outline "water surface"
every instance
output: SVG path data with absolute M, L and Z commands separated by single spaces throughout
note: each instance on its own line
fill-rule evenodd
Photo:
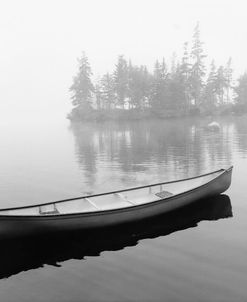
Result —
M 193 176 L 234 164 L 232 187 L 223 196 L 163 217 L 107 234 L 75 234 L 71 237 L 55 238 L 46 238 L 24 242 L 2 242 L 0 256 L 0 301 L 246 301 L 247 263 L 246 219 L 247 215 L 247 207 L 245 197 L 245 189 L 247 182 L 247 117 L 230 117 L 219 121 L 221 128 L 219 133 L 205 131 L 206 120 L 193 119 L 162 121 L 138 121 L 132 122 L 70 125 L 63 121 L 23 124 L 7 123 L 0 135 L 1 163 L 0 180 L 0 199 L 2 208 L 43 202 L 77 196 L 87 192 L 102 192 L 122 188 Z

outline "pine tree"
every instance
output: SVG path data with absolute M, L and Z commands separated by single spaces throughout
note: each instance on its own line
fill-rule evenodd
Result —
M 145 66 L 141 66 L 140 71 L 141 69 L 141 88 L 140 86 L 142 98 L 142 103 L 144 107 L 149 107 L 150 105 L 151 86 L 152 84 L 153 78 L 152 74 L 150 74 L 146 66 L 144 65 Z
M 115 90 L 117 98 L 117 104 L 122 107 L 124 107 L 124 103 L 128 93 L 128 66 L 126 60 L 125 60 L 123 55 L 122 55 L 118 57 L 118 62 L 116 66 L 116 68 L 114 72 L 114 80 Z
M 159 61 L 157 60 L 154 67 L 154 73 L 152 85 L 151 92 L 151 104 L 154 109 L 162 107 L 161 106 L 161 74 L 160 69 L 161 69 Z
M 107 110 L 114 108 L 116 103 L 116 96 L 114 90 L 114 80 L 112 76 L 108 73 L 107 73 L 102 77 L 101 82 L 101 96 L 104 110 L 105 109 L 109 109 Z
M 169 109 L 172 109 L 177 111 L 178 112 L 182 110 L 185 111 L 187 103 L 186 94 L 186 80 L 184 75 L 182 71 L 182 66 L 179 64 L 177 64 L 176 70 L 174 70 L 168 82 L 168 89 L 169 93 L 168 93 L 170 101 L 169 104 Z
M 98 80 L 96 84 L 95 85 L 95 91 L 96 105 L 98 110 L 100 110 L 102 108 L 103 104 L 102 92 L 101 85 L 101 80 Z
M 231 68 L 232 63 L 232 59 L 230 57 L 229 59 L 224 70 L 225 79 L 226 91 L 226 100 L 228 104 L 230 101 L 230 92 L 232 88 L 233 71 L 232 66 Z
M 134 102 L 134 90 L 136 85 L 135 82 L 135 66 L 133 66 L 131 61 L 129 58 L 128 69 L 128 80 L 127 91 L 127 95 L 130 109 L 134 107 L 135 100 Z
M 236 95 L 234 99 L 239 109 L 246 112 L 247 110 L 247 72 L 244 73 L 244 74 L 240 76 L 238 80 L 238 84 L 235 88 L 235 93 Z
M 129 101 L 131 108 L 140 108 L 141 106 L 141 101 L 142 97 L 140 89 L 141 81 L 141 76 L 139 68 L 140 67 L 134 66 L 133 67 L 130 61 L 128 68 L 128 93 Z
M 78 61 L 79 69 L 77 74 L 73 79 L 73 83 L 69 90 L 72 94 L 71 98 L 72 100 L 72 104 L 75 106 L 81 106 L 83 105 L 87 107 L 91 107 L 91 104 L 92 96 L 94 92 L 94 87 L 91 80 L 92 73 L 90 65 L 88 61 L 88 59 L 85 53 L 83 51 L 82 57 L 78 59 Z
M 189 81 L 191 69 L 191 65 L 189 61 L 188 42 L 185 42 L 184 45 L 184 51 L 181 64 L 180 67 L 180 71 L 184 88 L 185 105 L 185 109 L 187 112 L 190 106 L 191 98 L 190 85 Z
M 195 106 L 199 106 L 200 104 L 200 100 L 203 87 L 204 84 L 203 79 L 205 75 L 205 67 L 204 62 L 203 62 L 205 57 L 204 52 L 202 47 L 203 43 L 201 42 L 200 37 L 199 23 L 197 23 L 196 28 L 195 26 L 193 37 L 193 41 L 191 55 L 192 62 L 190 78 L 191 95 Z
M 217 69 L 216 82 L 216 93 L 219 106 L 220 104 L 221 106 L 224 102 L 224 96 L 225 88 L 227 87 L 226 80 L 224 72 L 224 70 L 223 66 L 219 66 L 218 71 Z
M 180 66 L 180 70 L 181 72 L 188 81 L 191 65 L 189 62 L 189 57 L 188 46 L 188 42 L 185 42 L 184 45 L 184 49 L 183 56 L 181 61 L 182 61 Z
M 177 56 L 176 52 L 174 52 L 172 53 L 171 64 L 171 69 L 170 67 L 171 74 L 175 74 L 177 69 Z
M 167 75 L 168 77 L 167 69 L 164 58 L 161 64 L 160 64 L 158 60 L 156 62 L 154 68 L 154 72 L 152 85 L 151 90 L 151 97 L 150 95 L 151 100 L 151 104 L 152 106 L 156 111 L 164 109 L 166 107 L 167 93 L 167 85 L 166 87 L 167 81 Z
M 217 82 L 217 76 L 216 67 L 214 61 L 214 59 L 211 63 L 210 71 L 209 73 L 205 87 L 203 98 L 203 107 L 206 112 L 208 112 L 212 113 L 217 103 L 217 98 L 216 94 L 217 86 L 216 88 Z
M 142 108 L 146 107 L 148 103 L 148 99 L 150 92 L 150 76 L 147 70 L 146 66 L 132 66 L 132 64 L 129 64 L 129 83 L 128 88 L 129 101 L 131 105 L 132 108 Z
M 163 57 L 162 62 L 160 66 L 161 78 L 163 81 L 164 82 L 165 82 L 168 76 L 168 70 L 167 65 L 164 58 Z M 175 64 L 175 61 L 174 62 Z

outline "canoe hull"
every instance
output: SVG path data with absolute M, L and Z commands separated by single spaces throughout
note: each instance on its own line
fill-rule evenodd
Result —
M 215 195 L 222 193 L 228 189 L 231 183 L 231 179 L 232 169 L 230 168 L 214 180 L 204 185 L 194 189 L 172 197 L 167 199 L 132 207 L 104 211 L 85 213 L 79 213 L 57 216 L 0 216 L 0 237 L 35 235 L 37 234 L 66 231 L 79 230 L 114 226 L 118 224 L 129 223 L 160 215 L 187 205 L 199 200 L 208 198 Z

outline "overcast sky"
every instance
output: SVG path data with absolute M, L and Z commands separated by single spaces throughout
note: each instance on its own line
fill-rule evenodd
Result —
M 77 66 L 76 58 L 80 56 L 82 50 L 86 51 L 95 76 L 112 70 L 119 54 L 123 54 L 137 64 L 145 64 L 151 69 L 156 58 L 166 57 L 168 61 L 175 50 L 180 55 L 184 41 L 191 41 L 192 33 L 197 21 L 200 21 L 201 38 L 205 43 L 205 49 L 209 59 L 215 58 L 216 64 L 224 64 L 231 55 L 233 62 L 233 66 L 238 75 L 247 69 L 247 14 L 246 1 L 208 0 L 84 0 L 77 1 L 73 0 L 2 0 L 0 4 L 0 116 L 7 118 L 19 116 L 25 119 L 43 117 L 49 118 L 57 113 L 62 119 L 71 108 L 68 90 Z

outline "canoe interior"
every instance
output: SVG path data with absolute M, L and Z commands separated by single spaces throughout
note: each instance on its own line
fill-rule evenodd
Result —
M 55 202 L 51 204 L 47 204 L 22 208 L 9 209 L 0 211 L 0 215 L 8 216 L 43 216 L 60 215 L 78 213 L 85 213 L 132 207 L 137 205 L 146 204 L 160 200 L 164 200 L 174 195 L 180 194 L 206 184 L 214 179 L 224 172 L 224 170 L 220 170 L 209 174 L 200 176 L 195 178 L 189 179 L 157 185 L 151 185 L 147 187 L 121 191 L 117 193 L 112 193 L 89 197 L 83 197 L 79 199 L 74 199 Z

